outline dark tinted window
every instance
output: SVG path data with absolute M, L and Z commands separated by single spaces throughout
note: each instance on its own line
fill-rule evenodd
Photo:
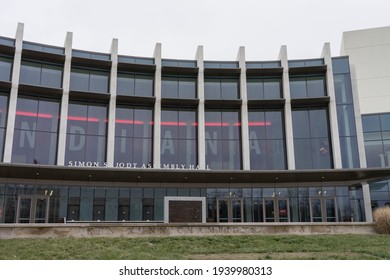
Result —
M 0 56 L 0 81 L 11 81 L 12 62 L 12 59 L 10 58 Z
M 86 69 L 76 68 L 72 68 L 71 72 L 70 87 L 71 90 L 80 91 L 86 91 L 102 93 L 108 93 L 109 89 L 109 71 L 98 71 Z
M 42 164 L 55 164 L 57 149 L 58 126 L 59 114 L 59 102 L 54 100 L 44 99 L 34 99 L 26 97 L 19 97 L 17 103 L 14 137 L 12 155 L 12 162 L 19 163 Z

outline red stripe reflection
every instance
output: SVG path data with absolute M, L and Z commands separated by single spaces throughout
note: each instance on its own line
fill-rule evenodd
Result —
M 46 118 L 53 118 L 53 115 L 49 114 L 32 112 L 18 111 L 17 110 L 16 115 L 21 116 L 35 117 Z M 240 122 L 233 123 L 225 122 L 206 122 L 204 126 L 211 127 L 216 127 L 241 126 Z M 98 118 L 90 117 L 68 116 L 68 120 L 75 121 L 99 122 L 100 120 Z M 119 124 L 125 124 L 144 125 L 146 122 L 140 120 L 120 119 L 116 119 L 115 122 Z M 161 126 L 185 126 L 189 125 L 194 126 L 198 126 L 197 122 L 192 123 L 182 122 L 161 122 Z M 248 125 L 251 126 L 269 126 L 273 123 L 269 122 L 249 122 Z M 151 120 L 148 125 L 152 125 L 155 123 Z M 108 122 L 107 118 L 104 122 Z
M 17 111 L 16 114 L 17 115 L 22 116 L 35 117 L 48 118 L 52 118 L 54 117 L 50 114 L 47 114 L 32 112 Z

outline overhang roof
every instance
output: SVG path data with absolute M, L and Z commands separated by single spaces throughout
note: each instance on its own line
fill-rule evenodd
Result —
M 362 181 L 373 181 L 390 179 L 390 168 L 371 168 L 349 169 L 304 170 L 251 171 L 239 170 L 228 171 L 222 170 L 217 170 L 150 168 L 126 168 L 92 167 L 56 166 L 1 163 L 0 163 L 0 178 L 5 178 L 41 180 L 101 182 L 111 182 L 124 183 L 128 182 L 173 183 L 181 183 L 185 182 L 190 183 L 281 183 L 338 182 L 347 181 L 351 184 L 358 183 Z

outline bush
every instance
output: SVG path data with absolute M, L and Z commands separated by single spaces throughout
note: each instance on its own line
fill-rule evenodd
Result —
M 390 234 L 390 207 L 382 207 L 384 208 L 379 208 L 374 211 L 373 215 L 375 223 L 376 231 L 381 234 Z

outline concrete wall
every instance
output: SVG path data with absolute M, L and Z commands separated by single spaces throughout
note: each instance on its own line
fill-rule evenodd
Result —
M 275 223 L 269 224 L 249 223 L 235 224 L 231 223 L 227 224 L 164 224 L 154 223 L 136 224 L 114 223 L 76 223 L 69 224 L 43 224 L 45 225 L 29 224 L 24 225 L 18 224 L 0 224 L 0 239 L 23 238 L 57 238 L 74 237 L 78 238 L 83 237 L 129 237 L 174 236 L 197 236 L 240 235 L 283 234 L 375 234 L 374 223 L 320 223 L 316 224 L 310 223 Z
M 353 90 L 357 91 L 359 97 L 361 110 L 362 115 L 363 114 L 390 112 L 390 94 L 390 27 L 383 27 L 371 29 L 343 32 L 341 51 L 341 55 L 348 55 L 350 59 L 352 79 Z

